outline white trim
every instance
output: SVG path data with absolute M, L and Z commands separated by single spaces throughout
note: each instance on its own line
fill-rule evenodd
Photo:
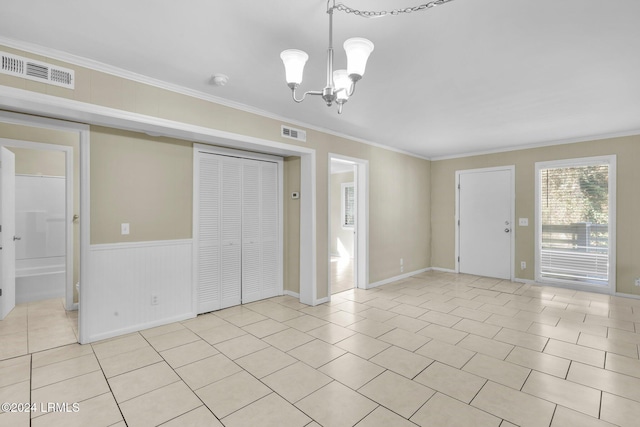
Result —
M 543 283 L 549 286 L 556 286 L 600 293 L 605 292 L 611 294 L 615 293 L 617 288 L 616 277 L 616 225 L 617 215 L 616 211 L 617 167 L 617 155 L 612 155 L 599 156 L 536 162 L 534 175 L 535 189 L 535 244 L 534 248 L 535 254 L 535 279 L 537 283 Z M 540 253 L 542 233 L 540 198 L 541 194 L 539 173 L 544 168 L 554 168 L 595 165 L 608 163 L 609 167 L 608 194 L 609 200 L 609 268 L 607 285 L 590 285 L 586 283 L 567 281 L 558 279 L 541 278 L 541 270 Z
M 0 111 L 0 121 L 7 123 L 25 126 L 74 132 L 78 133 L 79 141 L 80 175 L 79 179 L 80 191 L 79 199 L 80 211 L 80 284 L 87 276 L 89 243 L 90 239 L 90 218 L 89 211 L 90 207 L 89 178 L 89 150 L 90 144 L 89 139 L 90 133 L 87 125 L 62 121 L 44 117 L 28 116 L 7 111 Z M 79 303 L 69 303 L 67 296 L 66 310 L 78 310 L 78 337 L 80 343 L 86 343 L 88 338 L 84 326 L 86 322 L 82 312 L 79 308 Z M 69 176 L 73 176 L 73 155 L 70 161 L 66 160 L 66 174 L 69 175 L 68 167 L 72 168 Z M 4 101 L 12 101 L 8 98 L 0 97 L 0 104 L 4 104 Z M 80 301 L 86 298 L 86 292 L 79 296 Z M 73 255 L 67 259 L 67 263 L 73 262 Z M 67 188 L 69 185 L 71 180 L 67 180 Z M 5 87 L 0 85 L 0 91 Z M 73 185 L 70 190 L 73 191 Z M 71 294 L 72 300 L 73 290 Z
M 123 249 L 158 247 L 164 247 L 174 245 L 192 244 L 194 239 L 175 239 L 173 240 L 142 241 L 140 242 L 123 242 L 103 244 L 94 244 L 90 245 L 90 251 L 103 251 Z
M 640 129 L 633 129 L 627 131 L 615 132 L 600 134 L 588 135 L 572 138 L 521 145 L 502 148 L 468 152 L 458 154 L 438 156 L 433 156 L 427 160 L 436 161 L 455 159 L 476 156 L 510 152 L 533 149 L 561 145 L 565 145 L 584 142 L 609 139 L 623 137 L 640 135 Z
M 449 273 L 458 273 L 453 269 L 449 269 L 437 267 L 431 267 L 430 270 L 433 271 Z
M 138 324 L 133 326 L 110 331 L 108 332 L 91 335 L 88 339 L 87 343 L 94 342 L 127 334 L 144 330 L 151 328 L 185 320 L 197 317 L 191 313 L 186 313 L 188 314 L 179 315 L 154 321 L 142 324 Z
M 433 268 L 430 267 L 426 268 L 403 274 L 389 278 L 376 282 L 368 284 L 367 289 L 371 289 L 377 287 L 394 282 L 400 280 L 414 276 L 418 274 L 432 270 Z
M 325 303 L 330 302 L 331 299 L 329 295 L 328 297 L 321 298 L 316 300 L 314 305 L 317 305 Z
M 313 306 L 317 296 L 316 255 L 316 151 L 311 148 L 282 143 L 154 117 L 42 94 L 0 85 L 0 108 L 98 125 L 203 143 L 269 153 L 282 156 L 291 155 L 301 156 L 300 243 L 300 268 L 301 302 Z M 81 221 L 81 260 L 89 254 L 83 250 L 88 251 L 90 226 L 89 181 L 89 126 L 77 125 L 86 129 L 86 135 L 81 134 L 81 214 L 85 219 Z M 81 263 L 81 283 L 86 282 L 86 272 Z M 82 301 L 86 298 L 86 287 L 81 296 Z M 80 328 L 81 343 L 83 335 Z
M 539 285 L 535 281 L 527 279 L 515 278 L 513 281 L 513 282 L 525 284 L 532 285 Z
M 369 271 L 369 161 L 364 159 L 352 157 L 330 152 L 328 155 L 328 171 L 331 171 L 331 164 L 332 160 L 351 163 L 355 166 L 354 177 L 354 185 L 356 189 L 356 226 L 355 228 L 356 236 L 354 240 L 354 260 L 355 288 L 368 289 Z M 328 256 L 327 260 L 330 261 L 331 255 L 331 176 L 332 174 L 328 173 L 327 188 L 327 195 L 328 199 L 327 208 L 328 221 L 327 238 L 327 250 Z M 331 263 L 327 262 L 328 279 L 327 282 L 328 296 L 331 297 Z
M 636 299 L 640 299 L 640 295 L 631 294 L 618 292 L 616 292 L 611 295 L 614 296 L 627 298 Z
M 515 278 L 515 237 L 516 233 L 515 214 L 516 193 L 515 192 L 516 185 L 515 184 L 515 165 L 502 166 L 476 169 L 460 170 L 456 171 L 455 180 L 455 215 L 454 219 L 455 233 L 455 272 L 460 274 L 460 265 L 458 260 L 460 256 L 460 237 L 458 221 L 460 220 L 460 191 L 459 187 L 461 174 L 472 173 L 478 173 L 500 171 L 509 171 L 511 175 L 510 190 L 511 195 L 510 218 L 511 235 L 510 238 L 510 279 L 512 282 Z
M 283 295 L 290 296 L 298 299 L 300 298 L 300 294 L 292 291 L 286 290 L 284 290 Z
M 350 135 L 334 131 L 333 130 L 282 116 L 278 114 L 209 94 L 149 77 L 97 61 L 37 45 L 0 36 L 0 44 L 11 48 L 20 50 L 27 53 L 44 56 L 51 59 L 65 62 L 72 65 L 79 66 L 125 79 L 187 96 L 221 105 L 275 120 L 280 121 L 338 137 L 351 140 L 368 145 L 426 160 L 429 158 L 407 151 L 379 143 L 374 142 Z

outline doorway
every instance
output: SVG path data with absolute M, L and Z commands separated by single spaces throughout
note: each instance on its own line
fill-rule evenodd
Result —
M 514 276 L 513 262 L 514 256 L 514 232 L 515 200 L 514 165 L 506 167 L 456 171 L 456 219 L 457 223 L 456 232 L 456 261 L 456 272 L 488 277 L 513 280 Z
M 329 296 L 334 294 L 356 288 L 366 288 L 367 282 L 367 193 L 367 168 L 368 164 L 365 160 L 330 154 L 329 160 L 328 200 L 329 232 Z
M 12 210 L 16 230 L 10 238 L 16 252 L 11 263 L 12 267 L 17 267 L 17 284 L 15 270 L 11 280 L 3 281 L 2 287 L 12 286 L 11 301 L 2 301 L 3 316 L 28 317 L 28 330 L 22 331 L 29 338 L 29 348 L 40 350 L 79 341 L 80 332 L 79 299 L 75 284 L 80 281 L 80 225 L 79 221 L 80 205 L 80 147 L 88 142 L 88 130 L 86 126 L 7 112 L 1 112 L 0 120 L 0 146 L 14 157 L 15 170 L 13 174 L 17 205 Z M 8 309 L 17 302 L 19 306 L 14 310 Z M 52 281 L 60 285 L 51 287 Z
M 332 158 L 330 165 L 330 221 L 331 225 L 330 232 L 330 249 L 331 253 L 330 264 L 331 293 L 334 294 L 355 288 L 356 280 L 355 267 L 356 199 L 357 183 L 356 179 L 357 166 L 352 162 Z

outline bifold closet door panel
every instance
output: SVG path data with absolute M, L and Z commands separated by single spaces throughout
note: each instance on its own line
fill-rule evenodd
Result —
M 280 258 L 279 253 L 279 223 L 278 176 L 278 168 L 276 163 L 272 163 L 262 162 L 261 173 L 261 215 L 260 219 L 261 225 L 261 276 L 262 280 L 261 289 L 262 298 L 267 298 L 279 295 L 279 276 L 280 266 L 279 262 Z
M 221 277 L 220 266 L 220 252 L 221 248 L 220 229 L 220 184 L 221 162 L 218 156 L 199 153 L 199 171 L 198 210 L 199 214 L 198 243 L 197 307 L 198 313 L 202 313 L 220 309 L 220 281 Z
M 245 160 L 243 166 L 243 228 L 242 287 L 243 291 L 242 300 L 246 303 L 278 295 L 277 289 L 279 268 L 278 263 L 278 219 L 277 164 L 272 162 Z
M 261 166 L 264 162 L 248 160 L 243 160 L 242 207 L 242 297 L 243 303 L 252 302 L 261 299 L 261 277 L 260 230 L 260 220 Z
M 198 224 L 198 314 L 279 295 L 279 282 L 280 274 L 278 168 L 278 163 L 210 154 L 200 152 L 199 157 Z
M 222 269 L 221 286 L 221 308 L 242 304 L 242 277 L 241 273 L 242 265 L 242 232 L 243 228 L 242 219 L 242 160 L 230 157 L 223 157 L 221 179 L 222 188 L 221 195 L 221 235 L 222 239 L 221 258 Z

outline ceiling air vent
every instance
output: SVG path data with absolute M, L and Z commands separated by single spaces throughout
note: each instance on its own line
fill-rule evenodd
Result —
M 74 89 L 75 83 L 73 70 L 30 59 L 0 51 L 1 64 L 0 73 L 6 74 L 31 80 L 62 87 Z
M 281 127 L 281 136 L 288 138 L 293 139 L 300 141 L 306 141 L 306 131 L 301 130 L 284 126 L 283 124 Z

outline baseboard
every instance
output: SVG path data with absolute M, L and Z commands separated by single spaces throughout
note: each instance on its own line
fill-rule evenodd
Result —
M 400 275 L 379 281 L 378 282 L 370 283 L 367 285 L 366 289 L 370 289 L 390 283 L 407 278 L 425 272 L 432 270 L 433 268 L 429 267 Z
M 300 298 L 300 294 L 298 293 L 292 292 L 294 291 L 285 290 L 283 294 L 287 296 L 290 296 L 298 299 Z
M 131 333 L 140 331 L 164 325 L 189 319 L 197 317 L 194 313 L 185 313 L 180 315 L 158 320 L 151 322 L 139 324 L 124 328 L 103 333 L 89 336 L 89 340 L 80 344 L 86 344 Z
M 532 285 L 540 285 L 540 284 L 532 280 L 527 279 L 515 278 L 513 281 L 513 282 L 525 284 Z
M 457 274 L 457 272 L 456 270 L 443 268 L 437 267 L 431 267 L 430 270 L 435 271 L 449 273 Z
M 634 299 L 640 299 L 640 295 L 630 294 L 620 292 L 616 292 L 612 295 L 615 296 L 627 298 Z
M 323 297 L 325 298 L 316 299 L 314 302 L 314 306 L 322 304 L 330 301 L 330 297 Z

